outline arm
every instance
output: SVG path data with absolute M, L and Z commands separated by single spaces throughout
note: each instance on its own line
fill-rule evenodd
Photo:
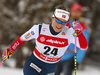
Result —
M 75 38 L 73 34 L 75 33 L 75 30 L 77 34 L 77 47 L 83 50 L 85 50 L 89 47 L 88 46 L 87 42 L 82 32 L 80 31 L 82 30 L 77 30 L 78 29 L 74 30 L 76 29 L 71 28 L 68 30 L 69 40 L 70 38 L 70 43 L 76 44 L 75 43 Z
M 2 57 L 3 59 L 8 56 L 11 56 L 14 51 L 20 46 L 27 41 L 34 39 L 36 39 L 38 37 L 39 33 L 39 25 L 34 25 L 34 26 L 20 37 L 10 46 L 10 48 L 5 49 L 2 55 Z
M 78 36 L 78 39 L 80 46 L 81 49 L 86 50 L 88 48 L 88 44 L 86 39 L 82 32 L 81 33 L 81 34 L 76 36 Z
M 27 41 L 22 40 L 20 36 L 10 47 L 10 49 L 9 47 L 10 51 L 14 52 L 16 49 L 24 43 Z
M 39 33 L 38 31 L 39 27 L 38 25 L 34 25 L 31 29 L 26 32 L 20 37 L 10 46 L 10 50 L 13 51 L 14 51 L 20 46 L 27 41 L 34 39 L 36 39 L 38 37 Z

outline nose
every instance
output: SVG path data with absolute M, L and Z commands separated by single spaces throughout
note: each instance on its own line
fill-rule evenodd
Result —
M 62 24 L 58 24 L 58 27 L 62 27 Z

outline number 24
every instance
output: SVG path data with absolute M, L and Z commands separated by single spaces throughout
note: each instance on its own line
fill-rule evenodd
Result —
M 58 48 L 53 48 L 53 50 L 51 51 L 51 48 L 49 46 L 45 46 L 44 49 L 46 49 L 46 51 L 44 52 L 45 55 L 50 55 L 50 54 L 53 54 L 55 56 L 57 55 L 58 52 Z M 50 51 L 51 51 L 51 52 Z M 49 53 L 50 52 L 50 53 Z

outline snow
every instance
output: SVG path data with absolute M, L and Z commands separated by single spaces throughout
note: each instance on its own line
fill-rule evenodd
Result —
M 12 59 L 7 60 L 7 62 L 5 62 L 6 65 L 11 68 L 15 68 L 16 64 L 16 60 L 12 58 Z
M 0 75 L 23 75 L 23 70 L 21 69 L 10 68 L 4 67 L 0 67 Z
M 83 71 L 79 70 L 77 71 L 77 75 L 100 75 L 100 68 L 91 66 L 86 66 L 84 70 Z
M 77 75 L 100 75 L 100 68 L 91 66 L 86 66 L 84 70 L 80 71 L 82 70 L 78 70 L 77 72 Z M 0 75 L 23 75 L 23 69 L 9 68 L 1 66 L 0 67 Z M 63 74 L 62 73 L 62 75 L 63 75 Z M 73 75 L 74 75 L 74 74 L 73 73 Z
M 31 55 L 31 51 L 27 48 L 29 47 L 22 47 L 22 52 L 24 56 L 29 56 L 30 53 Z

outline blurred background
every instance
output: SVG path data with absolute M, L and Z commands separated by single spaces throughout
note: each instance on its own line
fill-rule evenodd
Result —
M 88 28 L 90 33 L 89 47 L 87 51 L 86 55 L 83 61 L 79 66 L 79 75 L 84 75 L 82 74 L 88 75 L 93 72 L 95 71 L 97 74 L 95 75 L 99 75 L 100 71 L 100 0 L 0 0 L 0 63 L 2 60 L 1 58 L 3 50 L 7 48 L 19 37 L 25 32 L 30 29 L 33 25 L 37 24 L 46 23 L 51 23 L 51 15 L 52 15 L 55 8 L 54 7 L 60 4 L 62 4 L 69 7 L 70 8 L 73 3 L 78 3 L 82 5 L 83 7 L 83 15 L 84 21 Z M 22 69 L 24 64 L 26 60 L 30 55 L 34 49 L 35 45 L 35 41 L 33 40 L 27 42 L 17 49 L 16 51 L 11 58 L 12 59 L 7 60 L 1 67 L 0 65 L 0 75 L 4 75 L 6 74 L 3 74 L 3 69 L 5 69 L 6 71 L 9 70 L 4 68 L 8 68 L 10 69 L 10 67 L 13 72 L 15 72 L 12 70 L 16 69 L 17 72 L 21 72 L 21 74 L 20 75 L 22 75 Z M 10 75 L 12 74 L 7 74 Z M 20 74 L 16 74 L 18 75 Z

